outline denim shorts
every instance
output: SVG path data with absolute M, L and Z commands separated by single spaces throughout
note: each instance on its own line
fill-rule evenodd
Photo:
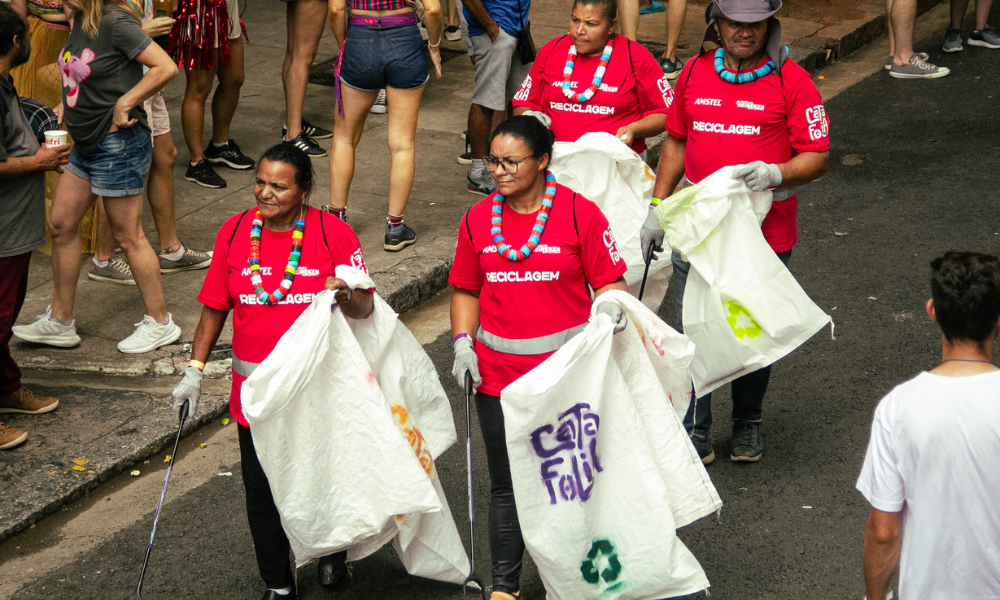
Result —
M 75 175 L 90 182 L 92 193 L 106 197 L 120 197 L 138 195 L 143 193 L 145 179 L 150 169 L 152 154 L 152 141 L 149 133 L 139 126 L 135 126 L 108 133 L 96 149 L 88 155 L 82 155 L 74 145 L 69 156 L 69 163 L 66 168 Z
M 418 89 L 429 79 L 424 50 L 425 46 L 416 24 L 390 27 L 349 26 L 348 30 L 341 73 L 342 83 L 360 91 L 373 92 L 389 87 L 404 90 Z

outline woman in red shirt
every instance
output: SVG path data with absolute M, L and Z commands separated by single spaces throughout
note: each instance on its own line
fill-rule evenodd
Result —
M 513 100 L 515 115 L 530 110 L 542 111 L 552 119 L 551 128 L 557 141 L 573 142 L 585 133 L 602 132 L 612 133 L 639 154 L 646 149 L 645 139 L 664 132 L 666 116 L 674 96 L 654 56 L 640 44 L 616 34 L 617 0 L 574 0 L 569 34 L 553 39 L 540 49 L 531 70 Z
M 489 520 L 493 590 L 491 600 L 511 600 L 519 593 L 519 579 L 524 546 L 515 506 L 499 395 L 503 388 L 538 365 L 583 328 L 590 316 L 592 297 L 613 289 L 627 290 L 623 276 L 627 268 L 618 251 L 608 221 L 595 204 L 558 183 L 547 169 L 554 140 L 552 132 L 533 116 L 516 116 L 499 125 L 493 134 L 485 160 L 499 189 L 473 206 L 461 221 L 454 263 L 448 281 L 455 287 L 450 308 L 455 352 L 453 375 L 463 388 L 467 374 L 472 376 L 480 425 L 486 445 L 491 484 Z M 624 313 L 619 305 L 609 302 L 600 306 L 616 324 L 616 332 L 626 325 Z
M 358 239 L 351 228 L 339 219 L 303 204 L 313 186 L 313 172 L 308 155 L 288 144 L 280 144 L 267 151 L 260 160 L 253 191 L 258 207 L 233 216 L 221 227 L 216 240 L 212 262 L 198 299 L 204 305 L 194 338 L 190 365 L 173 393 L 173 406 L 179 417 L 183 406 L 188 401 L 188 416 L 193 415 L 201 392 L 202 371 L 230 313 L 234 311 L 232 374 L 230 413 L 237 421 L 248 517 L 260 572 L 268 588 L 263 600 L 292 599 L 296 598 L 289 558 L 289 542 L 282 528 L 266 476 L 257 458 L 251 431 L 241 409 L 240 392 L 243 382 L 274 348 L 279 339 L 323 289 L 335 290 L 337 306 L 349 318 L 365 319 L 374 311 L 371 290 L 353 289 L 334 275 L 336 265 L 350 265 L 366 271 Z M 346 574 L 345 551 L 320 559 L 319 576 L 321 585 L 336 585 Z

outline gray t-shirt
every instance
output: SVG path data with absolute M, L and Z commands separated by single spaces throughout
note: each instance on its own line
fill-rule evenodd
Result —
M 11 179 L 0 180 L 0 259 L 32 251 L 45 243 L 46 220 L 44 199 L 45 187 L 45 175 L 41 171 Z M 39 148 L 39 144 L 22 109 L 13 84 L 10 80 L 0 77 L 0 163 L 10 158 L 33 156 Z
M 119 98 L 133 88 L 143 77 L 142 65 L 134 59 L 152 42 L 132 15 L 119 8 L 106 6 L 97 39 L 87 37 L 82 28 L 82 19 L 76 19 L 68 40 L 59 55 L 59 65 L 63 82 L 64 122 L 76 145 L 78 151 L 85 155 L 93 151 L 101 142 L 112 125 L 114 107 Z M 130 111 L 130 117 L 138 120 L 137 125 L 149 131 L 146 116 L 141 103 Z

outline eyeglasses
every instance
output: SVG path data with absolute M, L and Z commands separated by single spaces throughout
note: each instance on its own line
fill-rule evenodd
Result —
M 519 160 L 515 160 L 508 158 L 499 158 L 489 155 L 487 155 L 483 160 L 488 169 L 492 171 L 497 171 L 502 165 L 504 173 L 511 174 L 516 174 L 518 170 L 519 165 L 530 158 L 530 157 L 523 158 Z

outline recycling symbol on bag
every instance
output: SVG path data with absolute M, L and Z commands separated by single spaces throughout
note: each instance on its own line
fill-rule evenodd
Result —
M 603 579 L 604 584 L 609 586 L 606 591 L 616 588 L 622 584 L 620 581 L 616 582 L 621 574 L 622 567 L 613 544 L 609 540 L 601 539 L 595 541 L 587 555 L 587 559 L 581 565 L 580 569 L 585 581 L 591 584 L 600 585 Z
M 751 338 L 756 338 L 762 333 L 762 329 L 758 323 L 754 320 L 750 312 L 738 302 L 732 299 L 732 301 L 724 302 L 723 306 L 727 321 L 734 333 L 738 339 Z

